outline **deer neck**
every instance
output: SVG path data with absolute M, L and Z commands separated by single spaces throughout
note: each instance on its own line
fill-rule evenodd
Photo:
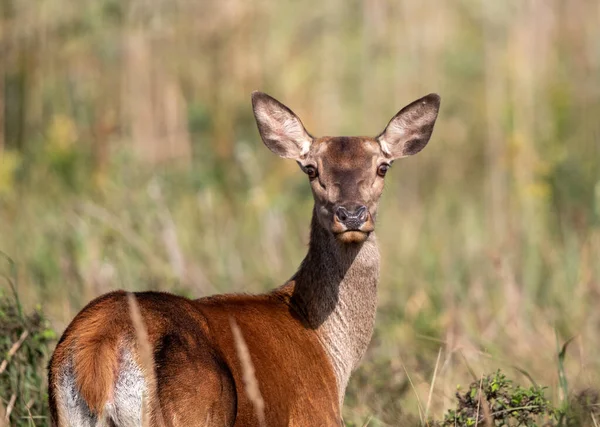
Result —
M 306 327 L 315 330 L 334 368 L 341 404 L 351 372 L 357 367 L 366 350 L 373 332 L 377 301 L 377 288 L 379 277 L 379 253 L 374 233 L 362 244 L 342 244 L 330 233 L 322 228 L 313 212 L 309 250 L 297 273 L 284 287 L 288 288 L 290 305 L 298 314 Z

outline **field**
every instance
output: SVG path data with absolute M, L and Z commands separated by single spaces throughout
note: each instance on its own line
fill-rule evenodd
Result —
M 376 332 L 361 368 L 351 380 L 343 414 L 348 425 L 394 426 L 442 419 L 447 410 L 456 406 L 455 392 L 500 370 L 518 385 L 543 385 L 545 396 L 557 409 L 585 396 L 592 409 L 572 425 L 598 425 L 600 363 L 600 5 L 597 1 L 473 0 L 283 2 L 227 0 L 80 1 L 68 7 L 65 0 L 24 1 L 0 0 L 0 252 L 0 351 L 7 352 L 26 328 L 30 333 L 0 378 L 0 401 L 6 409 L 15 395 L 10 425 L 48 425 L 43 391 L 44 361 L 64 327 L 89 300 L 112 289 L 163 290 L 193 297 L 226 292 L 258 293 L 280 285 L 294 273 L 306 250 L 312 199 L 307 181 L 294 162 L 278 159 L 262 145 L 252 117 L 249 94 L 255 89 L 266 91 L 291 107 L 314 135 L 376 135 L 402 106 L 432 91 L 442 95 L 442 109 L 431 142 L 420 155 L 396 162 L 388 176 L 377 225 L 382 264 Z M 43 316 L 23 317 L 37 309 Z

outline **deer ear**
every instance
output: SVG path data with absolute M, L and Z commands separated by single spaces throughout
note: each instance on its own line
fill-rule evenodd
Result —
M 377 138 L 382 150 L 387 157 L 394 159 L 409 156 L 417 153 L 423 149 L 428 142 L 433 131 L 434 125 L 437 117 L 440 104 L 440 97 L 436 94 L 431 94 L 419 99 L 408 105 L 398 112 L 391 120 L 383 132 Z
M 292 158 L 298 160 L 302 158 L 308 153 L 313 138 L 305 129 L 300 119 L 287 107 L 265 93 L 256 91 L 252 93 L 252 101 L 253 109 L 259 132 L 263 141 L 268 148 L 281 157 L 286 158 Z

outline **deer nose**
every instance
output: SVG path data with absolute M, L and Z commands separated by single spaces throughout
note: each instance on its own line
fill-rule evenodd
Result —
M 359 230 L 362 225 L 364 224 L 368 217 L 368 211 L 366 206 L 362 205 L 354 210 L 350 210 L 342 206 L 337 207 L 335 211 L 335 216 L 338 222 L 346 226 L 347 230 Z

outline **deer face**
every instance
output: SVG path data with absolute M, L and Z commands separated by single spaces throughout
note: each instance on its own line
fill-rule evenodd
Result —
M 299 118 L 288 108 L 273 98 L 261 92 L 253 92 L 252 97 L 253 109 L 262 140 L 270 150 L 282 157 L 295 159 L 309 179 L 315 202 L 315 211 L 320 225 L 343 243 L 359 243 L 364 241 L 375 228 L 378 203 L 383 189 L 386 173 L 395 159 L 416 154 L 424 148 L 432 134 L 440 103 L 439 95 L 430 94 L 406 106 L 395 115 L 381 134 L 376 137 L 313 137 L 305 129 Z

